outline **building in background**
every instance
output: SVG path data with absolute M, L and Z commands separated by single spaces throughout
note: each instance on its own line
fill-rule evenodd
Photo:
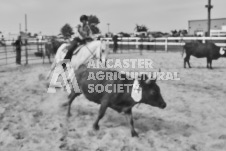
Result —
M 207 32 L 207 29 L 208 23 L 207 19 L 203 19 L 205 20 L 189 20 L 188 23 L 188 31 L 189 35 L 194 35 L 205 36 Z M 226 32 L 225 28 L 226 24 L 226 18 L 218 18 L 216 19 L 211 19 L 211 30 L 212 36 L 226 36 Z

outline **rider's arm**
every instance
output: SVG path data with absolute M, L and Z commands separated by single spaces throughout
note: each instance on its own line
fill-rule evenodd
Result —
M 82 38 L 86 38 L 86 35 L 81 26 L 78 27 L 78 32 Z
M 88 32 L 88 36 L 90 37 L 94 36 L 93 35 L 92 31 L 89 25 L 87 25 Z

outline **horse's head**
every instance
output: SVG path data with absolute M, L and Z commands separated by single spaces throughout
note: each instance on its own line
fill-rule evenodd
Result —
M 102 50 L 106 50 L 107 49 L 107 45 L 105 40 L 101 40 L 101 48 Z
M 107 58 L 109 49 L 107 48 L 107 44 L 105 40 L 101 40 L 101 48 L 100 46 L 101 50 L 101 59 L 100 57 L 101 61 L 102 62 L 106 63 Z

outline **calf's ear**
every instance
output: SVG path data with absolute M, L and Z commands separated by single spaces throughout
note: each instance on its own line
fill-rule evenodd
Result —
M 148 85 L 152 84 L 156 82 L 156 78 L 154 79 L 149 79 L 147 75 L 146 74 L 142 74 L 139 78 L 140 78 L 140 84 L 143 85 Z
M 148 81 L 148 76 L 145 74 L 141 74 L 143 75 L 139 76 L 139 80 L 141 85 L 146 84 L 146 81 Z

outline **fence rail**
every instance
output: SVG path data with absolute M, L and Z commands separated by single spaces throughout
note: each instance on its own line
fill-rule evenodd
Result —
M 222 47 L 226 47 L 226 37 L 170 37 L 152 38 L 148 38 L 130 37 L 120 37 L 122 38 L 118 38 L 118 44 L 121 45 L 127 45 L 129 49 L 130 48 L 132 48 L 128 46 L 132 45 L 135 46 L 135 49 L 139 49 L 141 45 L 142 46 L 163 46 L 165 51 L 168 51 L 168 46 L 181 46 L 181 47 L 186 43 L 184 42 L 198 40 L 203 42 L 204 43 L 207 41 L 211 41 L 215 43 L 218 46 Z M 102 40 L 106 40 L 107 42 L 110 46 L 113 45 L 114 41 L 113 43 L 112 38 L 102 38 Z
M 182 49 L 181 48 L 186 42 L 194 40 L 198 40 L 203 42 L 204 43 L 207 41 L 211 41 L 215 43 L 215 44 L 219 46 L 226 47 L 226 37 L 173 37 L 153 38 L 149 38 L 129 37 L 120 37 L 122 38 L 118 38 L 118 41 L 119 49 L 121 49 L 121 53 L 123 53 L 123 50 L 129 50 L 133 49 L 140 50 L 146 49 L 148 50 L 152 50 L 156 51 L 158 49 L 162 51 L 163 50 L 167 52 L 170 49 L 177 50 L 181 51 Z M 44 62 L 43 58 L 35 56 L 35 52 L 42 52 L 42 54 L 44 49 L 45 49 L 44 44 L 47 42 L 44 40 L 30 39 L 27 41 L 27 45 L 23 45 L 21 53 L 22 53 L 21 58 L 22 63 L 27 64 L 32 61 L 37 60 L 39 60 L 39 62 Z M 5 44 L 1 40 L 0 47 L 0 66 L 11 64 L 15 63 L 16 54 L 15 53 L 15 47 L 11 44 L 15 41 L 7 41 L 6 39 Z M 112 38 L 102 38 L 102 40 L 106 40 L 109 47 L 112 47 L 113 43 Z M 140 54 L 142 54 L 142 51 L 140 51 Z

